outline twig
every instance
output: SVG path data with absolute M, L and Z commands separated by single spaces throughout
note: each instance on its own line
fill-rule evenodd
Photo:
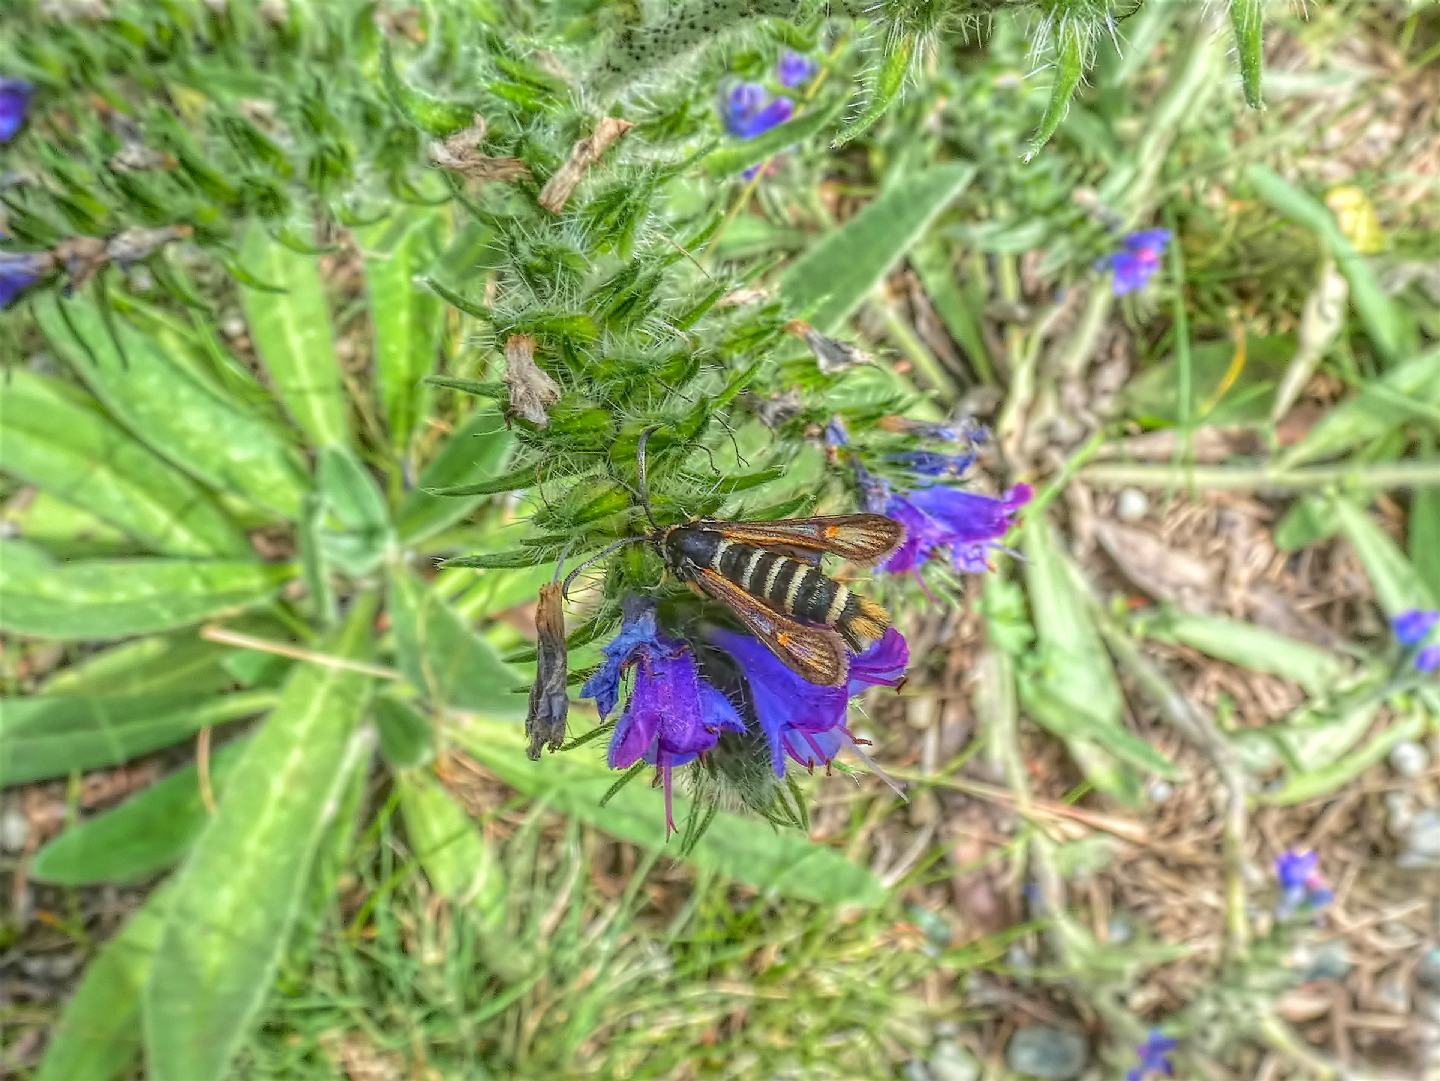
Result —
M 398 681 L 405 677 L 396 669 L 317 652 L 232 631 L 222 627 L 206 626 L 200 632 L 200 637 L 208 641 L 286 657 L 332 668 L 356 672 L 387 680 Z
M 214 815 L 216 808 L 210 772 L 210 759 L 211 727 L 207 725 L 200 729 L 197 738 L 196 758 L 199 793 L 203 804 L 208 814 Z

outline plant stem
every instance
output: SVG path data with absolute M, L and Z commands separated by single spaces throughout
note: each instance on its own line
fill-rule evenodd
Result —
M 1233 491 L 1259 489 L 1306 491 L 1337 485 L 1376 490 L 1440 487 L 1440 462 L 1396 462 L 1361 465 L 1348 464 L 1286 469 L 1264 464 L 1228 466 L 1203 466 L 1104 462 L 1087 466 L 1078 475 L 1089 483 L 1111 487 L 1132 486 L 1157 488 L 1184 487 Z

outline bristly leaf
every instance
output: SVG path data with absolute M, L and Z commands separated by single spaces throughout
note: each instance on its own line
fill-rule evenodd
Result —
M 1262 0 L 1230 0 L 1229 12 L 1238 54 L 1245 98 L 1248 105 L 1255 109 L 1264 109 L 1262 90 L 1263 50 L 1263 23 Z
M 895 102 L 904 86 L 917 42 L 916 36 L 910 34 L 892 35 L 886 44 L 884 53 L 869 92 L 868 100 L 855 118 L 848 122 L 832 141 L 832 149 L 841 148 L 867 131 Z
M 1030 162 L 1049 140 L 1063 119 L 1083 75 L 1086 57 L 1089 30 L 1078 17 L 1063 18 L 1057 27 L 1054 51 L 1054 78 L 1049 99 L 1044 113 L 1023 157 L 1024 162 Z

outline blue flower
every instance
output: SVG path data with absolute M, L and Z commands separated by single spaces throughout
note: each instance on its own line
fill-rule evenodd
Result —
M 801 86 L 813 76 L 817 67 L 813 60 L 795 51 L 786 49 L 778 63 L 776 72 L 779 83 L 788 88 L 795 88 Z
M 906 528 L 906 539 L 879 567 L 890 573 L 914 572 L 926 560 L 947 553 L 956 571 L 979 574 L 988 568 L 989 553 L 1013 526 L 1017 510 L 1029 501 L 1033 492 L 1028 484 L 1018 484 L 999 499 L 938 484 L 905 493 L 896 493 L 882 479 L 861 475 L 867 509 L 899 520 Z
M 1158 1073 L 1168 1077 L 1174 1076 L 1174 1065 L 1170 1056 L 1178 1045 L 1179 1040 L 1164 1036 L 1158 1029 L 1151 1029 L 1143 1043 L 1137 1046 L 1138 1065 L 1125 1073 L 1126 1081 L 1142 1081 L 1153 1074 Z
M 1412 647 L 1418 645 L 1427 638 L 1440 619 L 1440 612 L 1430 610 L 1410 609 L 1392 619 L 1392 629 L 1398 643 L 1404 647 Z
M 786 757 L 807 768 L 830 763 L 841 749 L 847 747 L 864 758 L 845 724 L 849 699 L 871 685 L 899 686 L 908 662 L 908 646 L 899 631 L 892 627 L 878 640 L 850 660 L 848 684 L 844 687 L 815 685 L 801 678 L 757 639 L 724 629 L 711 631 L 711 639 L 734 658 L 746 677 L 756 718 L 769 744 L 774 773 L 784 777 Z
M 976 456 L 973 452 L 958 454 L 948 454 L 926 450 L 895 453 L 889 458 L 915 474 L 935 477 L 946 476 L 959 477 L 969 470 L 974 463 Z
M 0 76 L 0 143 L 10 142 L 18 133 L 23 124 L 34 89 L 33 85 L 23 80 Z
M 732 88 L 722 101 L 722 118 L 727 131 L 742 139 L 752 139 L 788 121 L 793 114 L 793 103 L 786 97 L 772 98 L 764 86 L 754 83 L 740 83 Z
M 0 251 L 0 310 L 10 306 L 22 292 L 46 275 L 52 268 L 54 261 L 49 252 L 21 253 Z
M 1318 853 L 1313 850 L 1301 852 L 1287 850 L 1275 859 L 1276 874 L 1283 896 L 1276 913 L 1283 917 L 1303 908 L 1317 909 L 1329 904 L 1334 899 L 1334 893 L 1320 874 Z
M 1414 660 L 1414 666 L 1420 673 L 1429 673 L 1440 669 L 1440 645 L 1430 645 L 1419 650 Z
M 966 442 L 972 444 L 983 444 L 990 438 L 988 428 L 969 417 L 956 424 L 922 421 L 895 415 L 881 417 L 877 426 L 887 431 L 947 442 Z
M 1121 296 L 1144 287 L 1159 267 L 1160 259 L 1172 237 L 1168 229 L 1151 229 L 1132 233 L 1123 238 L 1123 248 L 1097 261 L 1096 269 L 1109 269 L 1113 271 L 1113 291 L 1116 296 Z
M 745 727 L 729 698 L 699 675 L 694 654 L 685 642 L 658 634 L 653 604 L 638 598 L 626 598 L 622 629 L 604 649 L 605 663 L 585 683 L 580 696 L 594 698 L 603 718 L 616 707 L 621 673 L 631 667 L 635 672 L 633 689 L 613 733 L 607 759 L 612 769 L 626 769 L 642 759 L 657 767 L 663 782 L 667 833 L 676 829 L 672 808 L 672 771 L 714 748 L 724 730 L 743 732 Z

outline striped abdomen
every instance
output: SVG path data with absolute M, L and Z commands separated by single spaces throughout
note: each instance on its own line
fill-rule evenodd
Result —
M 775 610 L 798 621 L 835 628 L 856 651 L 883 634 L 889 619 L 883 608 L 832 579 L 816 567 L 782 554 L 742 542 L 728 540 L 718 531 L 683 526 L 670 531 L 665 543 L 677 565 L 691 564 L 712 569 L 754 597 L 764 600 Z

